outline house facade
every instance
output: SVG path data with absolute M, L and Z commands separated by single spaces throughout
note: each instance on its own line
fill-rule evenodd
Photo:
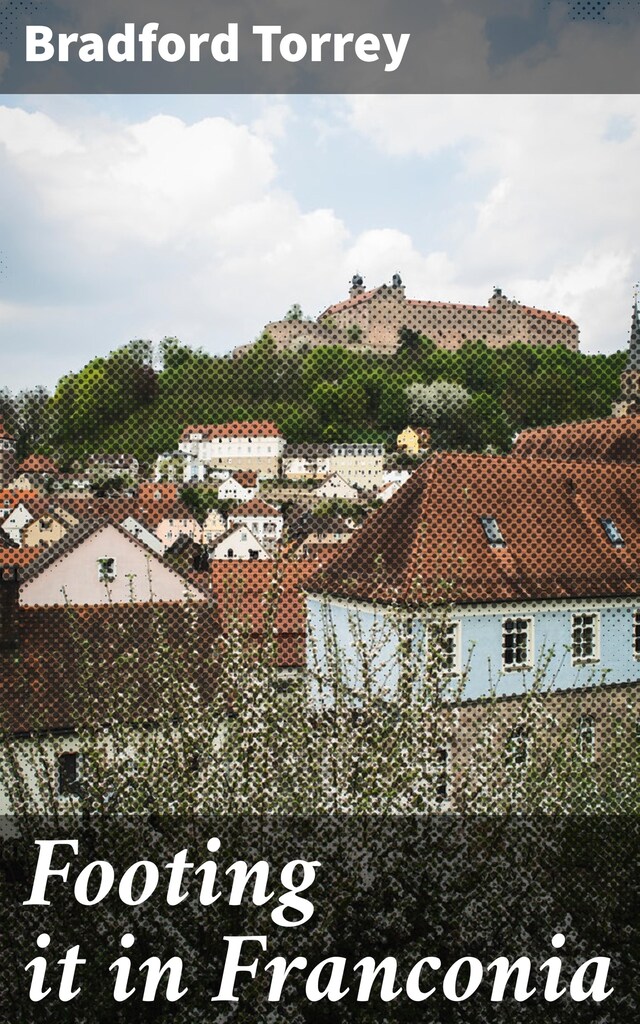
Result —
M 227 479 L 221 482 L 218 488 L 218 498 L 221 500 L 228 500 L 244 502 L 248 501 L 257 496 L 259 487 L 258 478 L 258 474 L 254 471 L 237 471 L 229 475 Z
M 178 447 L 189 459 L 187 471 L 191 480 L 207 479 L 207 471 L 223 470 L 243 470 L 256 472 L 260 479 L 275 478 L 280 475 L 281 460 L 285 444 L 285 440 L 276 425 L 270 421 L 249 421 L 245 422 L 230 422 L 216 425 L 188 426 L 182 431 Z
M 207 598 L 202 591 L 119 526 L 107 522 L 83 524 L 72 530 L 57 544 L 52 545 L 23 572 L 19 598 L 21 606 L 43 607 L 87 606 L 91 607 L 163 602 L 203 601 Z
M 557 691 L 636 682 L 640 677 L 640 478 L 638 466 L 453 454 L 439 455 L 420 469 L 364 526 L 330 565 L 307 585 L 308 630 L 314 638 L 315 671 L 321 678 L 336 650 L 344 660 L 354 691 L 373 677 L 382 695 L 392 696 L 403 671 L 403 656 L 409 656 L 417 689 L 437 664 L 439 678 L 459 700 L 515 696 L 528 692 L 544 679 Z
M 385 451 L 383 445 L 350 443 L 346 442 L 333 444 L 307 444 L 287 445 L 284 451 L 282 463 L 282 475 L 288 479 L 323 479 L 337 473 L 349 484 L 370 491 L 376 490 L 384 481 L 384 465 Z
M 230 529 L 240 527 L 248 529 L 255 538 L 263 545 L 272 547 L 281 540 L 284 526 L 284 519 L 279 509 L 259 498 L 254 498 L 228 514 L 227 522 Z
M 418 455 L 422 452 L 427 452 L 430 446 L 431 437 L 429 428 L 408 426 L 397 435 L 396 445 L 398 449 L 412 455 Z

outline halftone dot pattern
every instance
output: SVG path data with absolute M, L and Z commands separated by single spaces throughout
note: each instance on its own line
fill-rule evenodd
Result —
M 0 529 L 5 741 L 31 733 L 77 735 L 80 748 L 94 728 L 184 731 L 177 749 L 168 744 L 161 775 L 129 781 L 117 799 L 135 810 L 156 798 L 164 810 L 188 763 L 225 763 L 224 787 L 207 772 L 189 772 L 189 804 L 275 812 L 371 809 L 402 811 L 541 809 L 590 811 L 635 809 L 638 748 L 637 666 L 640 662 L 639 313 L 635 302 L 628 350 L 608 357 L 581 354 L 578 326 L 561 311 L 543 311 L 508 297 L 496 286 L 486 306 L 410 298 L 397 271 L 389 283 L 367 288 L 362 274 L 353 275 L 348 296 L 311 319 L 297 305 L 265 327 L 255 342 L 225 357 L 210 356 L 170 337 L 155 345 L 139 339 L 63 378 L 51 396 L 41 389 L 2 398 Z M 248 753 L 259 735 L 262 754 Z

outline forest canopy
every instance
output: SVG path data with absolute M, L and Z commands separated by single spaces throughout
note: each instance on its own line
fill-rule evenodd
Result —
M 491 349 L 483 341 L 467 342 L 457 351 L 442 350 L 426 338 L 402 338 L 398 351 L 390 356 L 334 345 L 321 346 L 306 352 L 278 351 L 268 333 L 236 357 L 212 355 L 167 337 L 156 347 L 144 340 L 131 342 L 106 356 L 92 359 L 80 371 L 62 377 L 51 396 L 41 388 L 17 394 L 0 393 L 0 415 L 18 440 L 18 457 L 34 452 L 56 456 L 64 466 L 93 452 L 128 453 L 148 464 L 160 452 L 174 450 L 184 425 L 252 419 L 272 419 L 290 442 L 352 441 L 392 443 L 398 431 L 409 423 L 430 427 L 434 448 L 507 451 L 516 433 L 527 427 L 608 416 L 616 395 L 627 352 L 587 355 L 560 346 L 534 347 L 516 342 L 503 349 Z

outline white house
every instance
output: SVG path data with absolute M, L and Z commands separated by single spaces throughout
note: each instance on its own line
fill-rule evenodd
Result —
M 215 539 L 213 546 L 208 547 L 211 560 L 265 560 L 273 558 L 270 551 L 255 535 L 246 524 L 240 524 L 231 528 L 221 536 Z
M 313 491 L 313 496 L 329 499 L 334 498 L 338 498 L 355 501 L 359 499 L 359 493 L 357 489 L 336 472 L 328 477 L 317 487 Z
M 244 421 L 210 425 L 186 426 L 180 436 L 178 448 L 191 460 L 188 470 L 190 479 L 205 479 L 210 472 L 223 469 L 255 471 L 260 479 L 279 477 L 285 440 L 277 426 L 272 421 Z
M 248 501 L 257 496 L 259 487 L 258 484 L 258 474 L 254 471 L 247 470 L 245 471 L 235 471 L 220 484 L 218 488 L 218 498 L 221 500 L 230 500 L 244 502 Z
M 2 521 L 2 527 L 5 533 L 16 543 L 20 546 L 22 531 L 27 525 L 34 520 L 35 516 L 32 513 L 21 500 L 6 517 Z
M 399 490 L 402 485 L 399 481 L 395 480 L 387 483 L 378 491 L 376 497 L 380 500 L 385 503 Z
M 284 526 L 284 519 L 279 509 L 258 498 L 254 498 L 228 514 L 228 524 L 230 528 L 237 526 L 246 527 L 262 544 L 272 547 L 281 539 Z
M 392 694 L 400 673 L 400 645 L 410 637 L 416 687 L 427 672 L 430 656 L 437 652 L 448 678 L 463 681 L 465 698 L 522 694 L 542 672 L 550 685 L 562 689 L 638 681 L 640 673 L 640 466 L 454 453 L 437 455 L 414 472 L 408 482 L 357 532 L 336 558 L 307 585 L 308 627 L 321 676 L 335 650 L 342 652 L 352 685 L 357 689 L 366 676 L 377 678 L 381 693 Z M 371 657 L 366 674 L 362 660 Z
M 20 605 L 46 607 L 69 605 L 90 606 L 156 602 L 202 601 L 207 599 L 202 591 L 119 526 L 104 521 L 99 523 L 82 524 L 72 530 L 59 542 L 51 546 L 24 571 L 19 596 Z

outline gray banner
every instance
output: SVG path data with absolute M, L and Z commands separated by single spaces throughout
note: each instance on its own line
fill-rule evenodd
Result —
M 0 0 L 0 89 L 6 93 L 586 93 L 636 92 L 640 83 L 640 5 L 638 0 L 348 0 L 329 0 L 313 5 L 291 0 L 150 0 Z

